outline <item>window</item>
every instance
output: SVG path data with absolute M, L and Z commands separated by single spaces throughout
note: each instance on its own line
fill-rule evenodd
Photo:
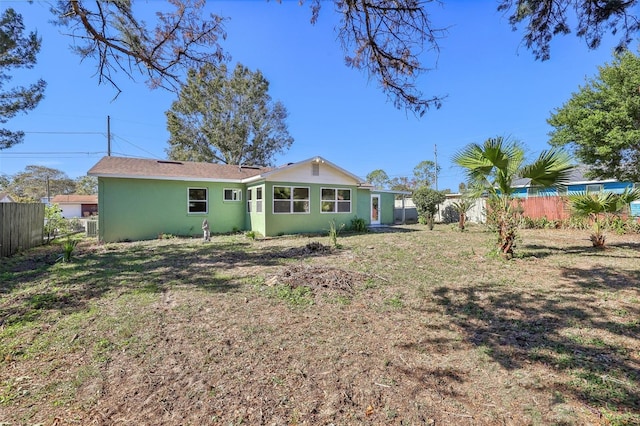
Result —
M 273 186 L 273 213 L 310 213 L 309 187 L 304 187 Z
M 322 188 L 321 191 L 321 212 L 326 213 L 351 213 L 351 189 Z
M 256 187 L 256 213 L 262 213 L 263 211 L 263 204 L 262 187 L 258 187 L 257 189 Z
M 255 207 L 255 213 L 263 213 L 263 196 L 262 198 L 263 191 L 263 187 L 255 187 L 257 188 L 247 189 L 247 212 L 251 213 Z M 254 189 L 255 191 L 255 205 L 253 199 Z
M 597 193 L 602 191 L 603 187 L 601 184 L 593 184 L 591 185 L 586 185 L 586 192 L 587 194 L 592 193 Z
M 188 213 L 208 213 L 208 190 L 205 188 L 188 188 Z
M 224 201 L 241 201 L 242 199 L 242 191 L 239 189 L 224 189 Z
M 540 188 L 536 187 L 531 187 L 527 188 L 527 193 L 528 197 L 536 197 L 540 195 Z

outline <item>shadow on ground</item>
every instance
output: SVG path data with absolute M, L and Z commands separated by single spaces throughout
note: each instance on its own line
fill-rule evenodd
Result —
M 288 247 L 270 246 L 262 247 L 259 243 L 243 242 L 204 243 L 194 240 L 192 242 L 168 243 L 155 245 L 131 243 L 98 246 L 92 245 L 79 246 L 70 263 L 61 263 L 57 261 L 60 249 L 53 246 L 43 248 L 17 256 L 0 265 L 0 293 L 4 299 L 0 304 L 0 325 L 35 320 L 47 310 L 58 310 L 66 314 L 87 308 L 92 300 L 97 300 L 107 292 L 130 293 L 160 293 L 177 286 L 194 286 L 209 292 L 233 292 L 246 281 L 247 277 L 237 273 L 238 268 L 279 266 L 286 259 L 302 259 L 312 256 L 330 256 L 333 252 L 327 247 L 317 244 L 310 249 L 308 245 Z
M 496 283 L 485 283 L 458 289 L 439 287 L 433 293 L 436 303 L 444 308 L 446 313 L 463 332 L 467 341 L 479 348 L 503 367 L 510 370 L 523 368 L 532 363 L 567 373 L 573 378 L 563 384 L 547 384 L 553 389 L 574 394 L 578 399 L 591 406 L 611 407 L 623 412 L 640 412 L 640 368 L 628 345 L 616 343 L 630 338 L 633 343 L 640 333 L 640 310 L 635 303 L 619 318 L 613 316 L 606 306 L 599 304 L 595 292 L 607 288 L 614 290 L 638 286 L 638 271 L 623 271 L 612 268 L 600 267 L 595 269 L 564 268 L 563 275 L 571 284 L 566 286 L 558 285 L 559 291 L 554 293 L 530 292 Z

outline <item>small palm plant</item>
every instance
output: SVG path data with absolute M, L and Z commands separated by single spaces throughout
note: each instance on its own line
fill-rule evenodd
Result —
M 533 186 L 548 187 L 566 184 L 574 167 L 568 154 L 563 151 L 555 149 L 543 151 L 535 161 L 529 164 L 525 164 L 524 150 L 519 143 L 500 137 L 487 139 L 482 145 L 474 143 L 469 145 L 455 155 L 453 161 L 466 171 L 468 181 L 475 190 L 475 196 L 486 194 L 492 207 L 498 234 L 498 249 L 502 257 L 509 259 L 513 257 L 519 222 L 517 218 L 518 207 L 514 201 L 514 192 L 513 181 L 517 178 L 529 178 Z
M 475 203 L 475 200 L 463 196 L 460 200 L 452 203 L 453 208 L 458 214 L 459 219 L 458 220 L 458 227 L 461 232 L 465 231 L 466 215 L 467 213 Z
M 631 202 L 640 200 L 640 189 L 632 189 L 628 188 L 623 193 L 619 194 L 604 192 L 593 194 L 582 193 L 570 195 L 568 200 L 575 215 L 581 217 L 589 217 L 592 223 L 592 233 L 590 237 L 594 248 L 604 248 L 606 243 L 606 236 L 604 232 L 604 225 L 607 215 L 611 214 L 617 215 L 623 212 L 628 207 Z
M 60 260 L 65 263 L 70 262 L 72 258 L 72 254 L 77 245 L 79 241 L 80 240 L 68 238 L 63 242 L 62 248 L 63 246 L 63 254 L 59 256 L 59 260 Z

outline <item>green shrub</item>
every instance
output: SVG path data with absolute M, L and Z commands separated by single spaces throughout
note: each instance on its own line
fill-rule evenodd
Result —
M 79 240 L 75 239 L 67 238 L 62 245 L 63 250 L 63 254 L 57 259 L 65 263 L 70 262 L 72 258 L 72 254 L 77 245 L 79 241 Z
M 334 248 L 339 248 L 339 245 L 337 241 L 338 236 L 341 231 L 344 227 L 344 223 L 337 227 L 334 219 L 329 222 L 329 237 Z
M 67 233 L 69 224 L 67 220 L 62 217 L 62 209 L 57 204 L 45 205 L 45 213 L 44 234 L 46 238 L 46 243 L 49 243 L 58 236 Z
M 367 225 L 365 219 L 361 218 L 355 217 L 351 220 L 351 230 L 358 233 L 363 233 L 368 231 Z

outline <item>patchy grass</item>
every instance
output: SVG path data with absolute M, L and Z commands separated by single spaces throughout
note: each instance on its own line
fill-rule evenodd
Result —
M 508 263 L 491 255 L 493 235 L 476 226 L 462 234 L 442 225 L 429 232 L 425 226 L 414 225 L 358 235 L 342 234 L 336 249 L 328 237 L 288 237 L 252 240 L 240 235 L 214 236 L 211 242 L 176 238 L 137 243 L 101 244 L 85 239 L 76 246 L 71 263 L 56 262 L 60 247 L 43 247 L 1 261 L 0 282 L 0 424 L 107 424 L 116 420 L 131 424 L 544 424 L 640 424 L 640 237 L 609 235 L 609 249 L 595 251 L 582 231 L 523 230 L 516 257 Z

